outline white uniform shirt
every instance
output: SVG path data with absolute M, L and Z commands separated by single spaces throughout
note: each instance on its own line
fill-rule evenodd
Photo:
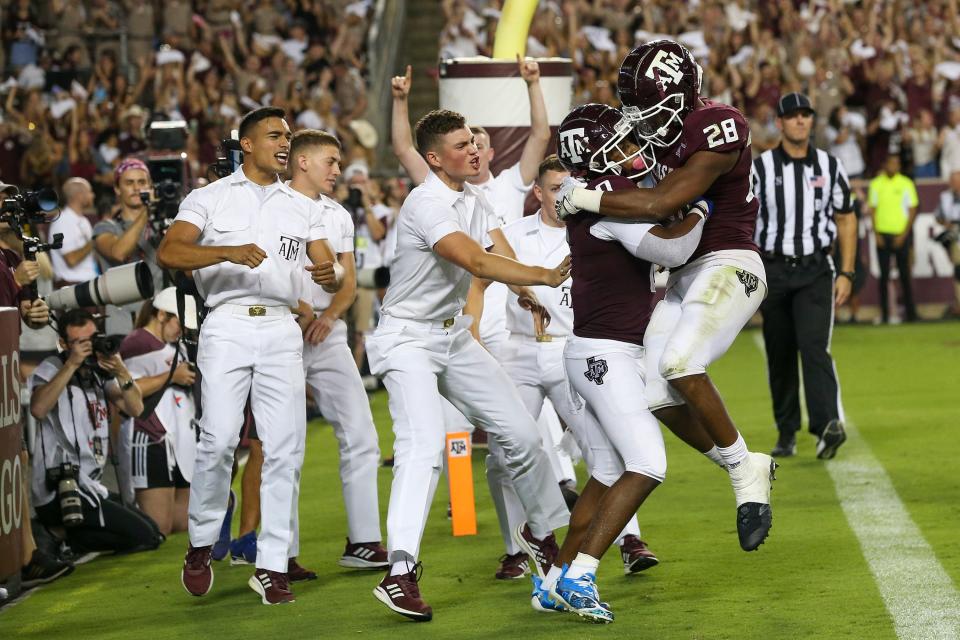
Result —
M 49 225 L 48 238 L 52 241 L 56 233 L 64 234 L 62 249 L 51 251 L 51 257 L 54 271 L 55 279 L 71 282 L 82 282 L 95 278 L 98 274 L 98 270 L 95 256 L 93 250 L 77 264 L 71 268 L 65 261 L 64 254 L 79 250 L 91 240 L 93 232 L 92 226 L 88 219 L 69 207 L 64 207 L 58 217 Z
M 384 265 L 382 241 L 375 241 L 372 237 L 363 215 L 361 213 L 361 224 L 355 225 L 355 258 L 357 269 L 375 269 Z M 376 204 L 371 207 L 373 215 L 387 225 L 392 212 L 391 208 L 381 204 Z
M 501 229 L 515 251 L 518 261 L 535 266 L 553 267 L 560 263 L 570 252 L 564 228 L 551 227 L 543 223 L 539 213 L 512 222 Z M 567 336 L 572 333 L 573 317 L 570 294 L 572 284 L 569 280 L 558 287 L 536 286 L 530 287 L 552 318 L 546 332 L 553 336 Z M 508 290 L 508 299 L 506 307 L 506 328 L 512 334 L 535 336 L 532 314 L 519 305 L 518 297 Z
M 533 183 L 524 186 L 518 162 L 481 185 L 475 185 L 484 193 L 491 205 L 501 227 L 523 217 L 524 203 Z M 484 309 L 480 325 L 481 339 L 488 341 L 506 332 L 506 309 L 509 289 L 501 283 L 494 282 L 487 288 L 484 299 Z
M 403 204 L 397 223 L 397 250 L 391 269 L 391 280 L 382 307 L 382 312 L 395 318 L 437 321 L 451 318 L 461 313 L 471 279 L 470 273 L 435 254 L 433 250 L 434 245 L 445 236 L 459 231 L 465 233 L 485 247 L 491 244 L 487 233 L 497 225 L 489 205 L 478 189 L 466 183 L 460 192 L 450 189 L 431 171 L 424 182 L 411 191 Z
M 321 195 L 317 202 L 323 208 L 323 222 L 332 248 L 337 254 L 354 252 L 354 225 L 352 216 L 342 205 L 327 196 Z M 309 272 L 304 271 L 305 281 L 305 293 L 312 294 L 303 299 L 311 304 L 315 311 L 322 312 L 328 308 L 334 296 L 313 283 Z
M 303 271 L 307 262 L 306 243 L 327 237 L 321 208 L 317 203 L 279 181 L 265 187 L 246 179 L 242 167 L 231 175 L 191 192 L 181 204 L 176 220 L 192 224 L 202 230 L 197 243 L 203 246 L 234 246 L 255 243 L 266 252 L 267 258 L 254 269 L 227 261 L 194 271 L 194 279 L 209 308 L 225 303 L 252 305 L 297 306 L 297 300 L 303 297 Z

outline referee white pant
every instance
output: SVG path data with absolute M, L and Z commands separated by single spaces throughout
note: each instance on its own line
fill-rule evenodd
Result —
M 503 368 L 515 383 L 527 409 L 534 418 L 542 417 L 547 400 L 567 426 L 582 454 L 585 464 L 590 475 L 606 486 L 612 485 L 623 472 L 624 468 L 621 460 L 593 417 L 586 412 L 580 398 L 573 393 L 567 378 L 563 355 L 565 339 L 556 339 L 551 342 L 537 342 L 535 338 L 521 335 L 512 335 L 503 352 Z M 518 500 L 507 475 L 501 450 L 491 444 L 490 453 L 487 458 L 487 478 L 508 555 L 520 552 L 510 533 L 523 521 Z M 538 420 L 545 449 L 554 451 L 557 457 L 572 465 L 569 455 L 559 447 L 562 435 L 542 430 L 543 420 Z M 620 537 L 629 534 L 641 536 L 638 521 L 634 516 L 628 523 Z M 557 482 L 565 478 L 556 475 L 555 471 Z
M 248 394 L 264 454 L 261 485 L 261 530 L 258 540 L 257 567 L 285 573 L 292 544 L 295 552 L 297 491 L 304 454 L 305 426 L 304 382 L 302 356 L 303 341 L 300 329 L 290 312 L 263 316 L 233 315 L 229 308 L 217 307 L 202 324 L 197 363 L 201 372 L 203 413 L 189 505 L 189 535 L 192 546 L 210 546 L 217 540 L 227 505 L 233 459 L 243 421 L 243 411 Z
M 440 473 L 445 446 L 445 430 L 441 397 L 445 397 L 470 420 L 485 429 L 504 450 L 507 468 L 533 534 L 538 538 L 567 523 L 568 513 L 558 486 L 545 459 L 540 436 L 514 385 L 489 353 L 474 340 L 468 329 L 472 319 L 463 315 L 445 328 L 443 322 L 403 320 L 384 315 L 376 332 L 366 342 L 372 372 L 382 377 L 387 388 L 395 435 L 394 474 L 387 521 L 390 562 L 417 558 L 425 524 Z
M 377 435 L 371 412 L 368 398 L 347 341 L 347 325 L 341 320 L 337 320 L 331 333 L 318 345 L 305 344 L 303 355 L 306 384 L 311 390 L 319 410 L 331 424 L 339 445 L 339 468 L 348 526 L 348 536 L 351 543 L 381 541 L 377 479 L 380 457 Z

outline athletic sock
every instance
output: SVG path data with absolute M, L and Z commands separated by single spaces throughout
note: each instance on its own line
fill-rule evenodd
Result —
M 572 579 L 577 579 L 588 573 L 593 574 L 595 577 L 599 564 L 599 559 L 583 553 L 579 553 L 567 570 L 565 578 Z
M 541 583 L 541 588 L 547 591 L 554 586 L 562 573 L 562 568 L 555 565 L 552 565 Z
M 722 468 L 725 468 L 725 464 L 718 447 L 714 446 L 713 448 L 708 451 L 702 453 L 713 462 Z
M 716 447 L 723 462 L 726 466 L 728 470 L 735 468 L 744 461 L 749 453 L 742 435 L 738 433 L 737 439 L 730 447 Z
M 391 566 L 390 575 L 393 576 L 406 574 L 413 570 L 413 563 L 408 560 L 399 560 L 401 561 L 394 562 Z

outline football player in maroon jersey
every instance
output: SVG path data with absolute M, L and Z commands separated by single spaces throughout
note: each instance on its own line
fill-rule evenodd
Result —
M 567 233 L 575 272 L 571 295 L 575 327 L 563 350 L 567 376 L 575 392 L 585 400 L 584 438 L 591 457 L 590 477 L 574 509 L 560 555 L 543 580 L 534 579 L 533 608 L 544 611 L 569 610 L 596 621 L 613 622 L 611 607 L 600 600 L 595 580 L 599 560 L 637 508 L 665 477 L 666 461 L 662 435 L 644 396 L 644 333 L 654 305 L 653 264 L 677 266 L 687 261 L 699 243 L 709 205 L 701 201 L 677 224 L 669 228 L 658 225 L 623 222 L 588 213 L 567 220 Z M 637 190 L 633 180 L 644 177 L 650 165 L 644 160 L 647 144 L 638 145 L 630 124 L 617 109 L 591 103 L 573 110 L 560 126 L 558 151 L 563 165 L 573 173 L 589 178 L 591 187 L 607 190 Z M 713 449 L 713 443 L 703 431 L 701 441 Z
M 765 272 L 753 239 L 758 207 L 749 183 L 751 160 L 749 128 L 741 113 L 732 107 L 700 98 L 701 69 L 686 48 L 671 40 L 659 40 L 636 47 L 623 61 L 617 83 L 625 117 L 633 123 L 635 133 L 655 149 L 652 174 L 657 183 L 653 188 L 605 193 L 568 182 L 558 195 L 557 213 L 562 217 L 584 210 L 631 220 L 659 221 L 673 215 L 682 205 L 701 197 L 713 202 L 714 212 L 704 229 L 700 244 L 687 263 L 671 271 L 666 298 L 657 308 L 647 333 L 647 350 L 659 356 L 658 366 L 648 368 L 648 377 L 659 371 L 666 384 L 650 380 L 652 393 L 659 387 L 661 397 L 650 402 L 653 409 L 686 404 L 715 442 L 730 474 L 736 499 L 738 535 L 742 549 L 752 551 L 765 541 L 772 523 L 770 496 L 775 465 L 768 455 L 749 452 L 705 369 L 726 351 L 740 330 L 755 313 L 766 293 Z

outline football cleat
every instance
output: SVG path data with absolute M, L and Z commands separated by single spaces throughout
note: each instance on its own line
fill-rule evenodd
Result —
M 531 576 L 533 584 L 533 589 L 531 597 L 531 605 L 534 610 L 548 613 L 565 612 L 567 609 L 553 598 L 548 590 L 542 588 L 542 580 L 537 576 Z
M 405 574 L 395 575 L 387 574 L 373 591 L 375 597 L 393 611 L 418 622 L 424 622 L 432 620 L 432 609 L 422 599 L 419 589 L 418 583 L 422 573 L 422 564 L 418 562 L 411 571 Z
M 257 555 L 257 536 L 256 531 L 252 531 L 230 542 L 231 565 L 236 565 L 255 564 Z
M 620 550 L 624 566 L 624 574 L 627 575 L 640 572 L 657 565 L 659 561 L 655 555 L 647 546 L 645 542 L 636 536 L 632 535 L 626 535 L 623 539 Z
M 825 427 L 818 440 L 816 451 L 817 458 L 825 460 L 834 458 L 836 454 L 837 449 L 846 441 L 847 437 L 842 423 L 837 420 L 831 420 Z
M 261 596 L 262 603 L 266 605 L 282 604 L 295 602 L 295 598 L 289 587 L 289 580 L 286 573 L 276 572 L 258 568 L 248 581 L 248 585 Z
M 213 573 L 211 565 L 211 546 L 195 547 L 190 545 L 186 554 L 181 576 L 182 584 L 187 592 L 195 596 L 203 596 L 209 592 L 213 584 Z
M 576 579 L 566 578 L 567 567 L 564 567 L 564 572 L 550 591 L 551 596 L 568 610 L 588 620 L 599 623 L 613 623 L 614 615 L 608 604 L 601 601 L 598 592 L 593 574 L 587 573 Z
M 338 561 L 339 565 L 346 568 L 363 569 L 383 569 L 389 566 L 387 551 L 379 541 L 371 542 L 351 543 L 348 537 L 343 555 Z
M 527 524 L 523 522 L 513 533 L 514 540 L 533 562 L 533 566 L 542 580 L 559 553 L 559 548 L 553 533 L 542 539 L 535 538 Z
M 737 527 L 740 544 L 743 550 L 752 551 L 758 548 L 766 538 L 772 525 L 772 509 L 770 503 L 770 495 L 777 465 L 767 454 L 750 452 L 741 463 L 732 468 L 728 467 L 735 494 L 737 507 Z
M 500 566 L 495 574 L 495 578 L 501 580 L 520 579 L 530 573 L 529 563 L 527 554 L 521 551 L 516 554 L 506 554 L 500 557 Z

